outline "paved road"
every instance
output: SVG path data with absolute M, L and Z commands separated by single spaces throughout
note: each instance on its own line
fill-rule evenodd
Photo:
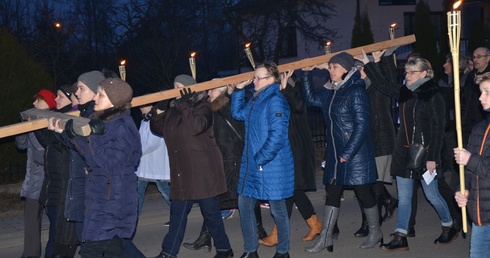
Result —
M 308 232 L 307 226 L 298 211 L 293 211 L 291 222 L 291 248 L 290 253 L 291 257 L 361 257 L 365 258 L 374 257 L 429 257 L 433 258 L 442 257 L 446 258 L 453 257 L 468 257 L 469 249 L 469 236 L 465 239 L 460 237 L 448 246 L 433 246 L 433 240 L 437 238 L 441 231 L 439 220 L 434 210 L 425 199 L 423 193 L 419 192 L 419 204 L 415 238 L 409 238 L 410 251 L 389 253 L 376 248 L 366 250 L 358 248 L 365 238 L 357 238 L 352 235 L 360 226 L 360 212 L 353 191 L 345 191 L 345 200 L 342 204 L 338 223 L 341 231 L 338 241 L 334 241 L 334 252 L 329 254 L 326 250 L 317 254 L 305 253 L 304 248 L 313 244 L 312 242 L 303 242 L 300 238 Z M 160 251 L 161 240 L 168 229 L 162 225 L 169 219 L 169 210 L 162 198 L 153 198 L 145 201 L 134 242 L 144 254 L 150 257 L 157 255 Z M 22 215 L 5 218 L 0 218 L 0 258 L 21 257 L 23 242 L 23 226 Z M 225 226 L 236 258 L 243 254 L 243 240 L 240 227 L 239 214 L 235 213 L 234 217 L 225 221 Z M 199 209 L 196 205 L 189 215 L 189 219 L 184 241 L 193 241 L 199 233 L 202 221 Z M 319 184 L 318 191 L 308 194 L 320 217 L 323 213 L 324 199 L 324 186 Z M 181 247 L 179 257 L 186 257 L 212 258 L 216 252 L 207 253 L 203 251 L 191 251 Z M 385 241 L 390 241 L 389 234 L 393 232 L 396 221 L 396 213 L 394 218 L 382 225 Z M 258 249 L 260 257 L 272 257 L 276 249 L 262 246 Z M 268 233 L 273 225 L 268 209 L 262 209 L 263 217 Z M 43 225 L 43 241 L 47 240 L 47 220 L 45 217 Z M 388 186 L 392 193 L 396 192 L 394 186 Z M 321 182 L 320 177 L 317 182 Z

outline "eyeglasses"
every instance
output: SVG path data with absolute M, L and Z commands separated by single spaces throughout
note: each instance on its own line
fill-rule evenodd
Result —
M 271 78 L 270 74 L 269 76 L 261 77 L 254 77 L 253 79 L 254 81 L 258 81 L 269 78 L 270 76 Z
M 407 75 L 407 74 L 411 76 L 412 75 L 415 73 L 420 72 L 424 72 L 422 71 L 407 71 L 403 73 L 405 74 L 403 75 Z
M 490 55 L 484 55 L 478 54 L 480 55 L 474 55 L 473 54 L 472 59 L 478 59 L 489 56 Z

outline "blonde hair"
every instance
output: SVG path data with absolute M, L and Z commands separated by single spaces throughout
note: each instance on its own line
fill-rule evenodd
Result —
M 479 75 L 478 74 L 475 78 L 475 83 L 479 85 L 480 84 L 483 82 L 488 81 L 490 81 L 490 72 L 486 72 L 486 73 Z
M 405 69 L 412 69 L 418 71 L 426 71 L 427 73 L 426 79 L 427 78 L 433 78 L 434 76 L 434 72 L 432 69 L 431 65 L 427 59 L 421 57 L 417 57 L 408 61 L 405 65 Z

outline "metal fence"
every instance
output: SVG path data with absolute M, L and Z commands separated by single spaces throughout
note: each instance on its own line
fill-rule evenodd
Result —
M 308 121 L 312 134 L 314 143 L 315 143 L 315 147 L 319 148 L 323 148 L 325 145 L 325 125 L 324 120 L 322 114 L 322 109 L 318 107 L 308 107 L 307 109 Z

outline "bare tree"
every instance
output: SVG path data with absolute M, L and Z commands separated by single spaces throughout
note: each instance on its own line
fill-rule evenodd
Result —
M 336 36 L 336 31 L 326 27 L 325 24 L 335 13 L 335 6 L 329 2 L 324 0 L 302 0 L 298 1 L 290 0 L 275 0 L 267 1 L 267 5 L 262 1 L 255 0 L 249 1 L 241 1 L 236 4 L 231 0 L 224 0 L 225 5 L 229 6 L 227 14 L 228 21 L 233 27 L 242 43 L 250 42 L 254 42 L 254 50 L 258 52 L 256 56 L 261 61 L 268 59 L 276 62 L 290 49 L 286 49 L 287 45 L 288 36 L 294 37 L 297 32 L 307 41 L 317 42 L 319 47 L 323 46 L 327 39 L 334 39 Z

